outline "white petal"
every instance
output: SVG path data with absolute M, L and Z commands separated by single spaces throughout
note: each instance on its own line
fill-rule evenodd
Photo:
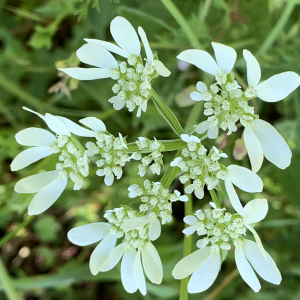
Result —
M 190 138 L 190 142 L 194 142 L 199 143 L 201 142 L 199 138 L 193 135 L 191 135 Z
M 210 254 L 205 261 L 202 266 L 193 273 L 189 281 L 188 286 L 188 292 L 191 293 L 198 293 L 206 290 L 212 285 L 216 278 L 219 272 L 221 263 L 221 259 L 220 254 Z M 204 251 L 202 250 L 197 250 L 200 251 Z
M 179 197 L 179 200 L 183 202 L 187 202 L 189 199 L 190 198 L 186 195 L 183 195 Z
M 25 178 L 18 181 L 15 186 L 14 189 L 17 193 L 36 193 L 53 181 L 58 178 L 58 175 L 60 171 L 56 170 L 52 171 L 36 174 Z
M 270 162 L 274 164 L 281 169 L 285 169 L 290 165 L 291 161 L 292 152 L 287 144 L 284 139 L 274 127 L 267 122 L 258 119 L 254 121 L 253 131 L 260 143 L 262 147 L 264 155 Z
M 114 180 L 114 175 L 112 174 L 108 174 L 110 175 L 105 175 L 104 179 L 104 183 L 108 186 L 111 186 L 113 184 Z
M 149 45 L 149 43 L 145 32 L 142 27 L 139 26 L 138 28 L 138 32 L 144 45 L 144 47 L 146 54 L 148 62 L 152 65 L 153 63 L 153 54 Z
M 94 43 L 87 43 L 78 49 L 76 53 L 80 61 L 87 64 L 97 67 L 105 69 L 117 69 L 119 68 L 118 64 L 116 60 L 110 52 L 101 46 Z
M 201 93 L 203 93 L 207 91 L 207 87 L 206 84 L 200 81 L 198 81 L 196 85 L 197 90 Z
M 204 121 L 202 122 L 198 125 L 196 126 L 195 131 L 199 134 L 201 134 L 207 131 L 209 127 L 209 123 L 208 121 Z
M 60 135 L 65 135 L 70 137 L 71 136 L 70 132 L 67 128 L 66 126 L 59 118 L 48 113 L 46 113 L 44 119 L 47 125 L 51 130 Z
M 191 184 L 185 187 L 185 193 L 189 194 L 193 193 L 194 189 L 195 189 L 193 184 Z
M 54 144 L 57 140 L 55 136 L 53 134 L 46 130 L 39 128 L 28 128 L 18 132 L 15 136 L 16 139 L 19 144 L 26 146 L 50 146 Z
M 84 40 L 89 43 L 93 43 L 101 46 L 107 50 L 111 52 L 115 53 L 123 57 L 127 58 L 129 55 L 129 54 L 118 46 L 112 43 L 100 40 L 94 39 L 89 39 L 85 38 Z
M 242 249 L 236 246 L 235 251 L 235 258 L 237 267 L 241 276 L 246 283 L 256 292 L 260 291 L 261 286 L 252 268 L 249 263 L 245 257 L 245 256 Z
M 202 250 L 197 250 L 189 255 L 181 259 L 175 266 L 172 272 L 172 276 L 173 275 L 175 279 L 179 279 L 180 280 L 188 276 L 193 273 L 202 266 L 211 253 L 209 248 L 208 247 Z
M 194 216 L 190 215 L 186 216 L 185 216 L 183 220 L 186 224 L 190 225 L 194 225 L 197 220 L 198 219 Z
M 54 154 L 53 153 L 50 148 L 51 147 L 34 147 L 27 149 L 18 154 L 12 162 L 11 165 L 11 169 L 12 171 L 16 171 L 22 169 L 35 162 L 39 160 L 52 154 Z
M 110 69 L 92 68 L 81 68 L 78 67 L 74 68 L 60 68 L 59 70 L 63 72 L 69 76 L 78 80 L 93 80 L 106 78 L 110 78 L 111 76 L 111 71 Z
M 104 176 L 104 169 L 98 169 L 96 172 L 97 175 L 100 176 Z
M 266 255 L 267 253 L 264 248 L 262 244 L 261 240 L 259 236 L 255 230 L 254 228 L 249 225 L 245 224 L 245 225 L 249 231 L 251 231 L 254 237 L 258 247 L 259 247 L 260 251 L 265 258 L 266 259 L 267 259 L 267 255 Z
M 161 233 L 161 225 L 159 220 L 158 219 L 154 219 L 156 220 L 151 221 L 149 227 L 149 238 L 152 242 L 153 241 L 159 238 Z
M 129 293 L 134 293 L 138 288 L 134 278 L 133 273 L 134 263 L 136 255 L 136 250 L 132 248 L 125 250 L 121 265 L 121 279 L 125 290 Z
M 258 246 L 252 241 L 248 240 L 244 240 L 244 254 L 255 270 L 263 279 L 274 284 L 280 284 L 282 278 L 280 272 L 271 256 L 267 253 L 266 252 L 267 258 L 267 259 L 262 255 Z
M 144 216 L 138 217 L 130 219 L 125 220 L 121 226 L 121 229 L 126 231 L 136 229 L 141 227 L 149 223 L 150 221 L 150 219 L 148 215 L 146 215 Z
M 258 139 L 252 130 L 252 126 L 247 126 L 244 131 L 244 140 L 245 144 L 251 164 L 253 173 L 257 173 L 259 171 L 262 165 L 263 161 L 263 151 L 260 143 Z
M 228 195 L 230 201 L 232 205 L 236 212 L 237 212 L 241 215 L 242 215 L 244 211 L 240 201 L 236 192 L 231 182 L 227 177 L 225 180 L 225 185 L 226 191 Z
M 195 101 L 203 101 L 202 94 L 198 92 L 194 91 L 190 93 L 190 98 Z
M 91 244 L 92 244 L 101 240 L 109 233 L 109 230 L 112 226 L 108 223 L 100 222 L 96 222 L 98 223 L 93 223 L 73 228 L 68 233 L 68 239 L 74 244 L 81 246 L 85 246 Z
M 142 103 L 141 108 L 145 113 L 147 109 L 147 105 L 148 101 L 146 100 Z
M 183 160 L 182 157 L 178 157 L 174 159 L 170 164 L 171 167 L 175 167 L 178 166 L 179 162 Z
M 232 48 L 228 46 L 218 43 L 212 42 L 212 47 L 213 47 L 216 58 L 217 63 L 220 69 L 224 71 L 225 71 L 226 74 L 229 74 L 233 68 L 234 65 L 236 60 L 237 55 L 236 51 Z
M 279 74 L 278 74 L 271 77 L 265 81 L 259 84 L 256 88 L 257 96 L 264 101 L 269 102 L 276 102 L 282 100 L 295 90 L 300 84 L 300 76 L 293 72 L 284 72 Z
M 187 134 L 181 134 L 180 136 L 182 140 L 188 143 L 190 140 L 190 136 Z
M 142 107 L 140 106 L 139 105 L 136 116 L 139 117 L 141 116 L 141 113 L 142 109 L 141 111 Z
M 267 199 L 254 199 L 246 204 L 244 208 L 243 215 L 243 219 L 246 224 L 251 224 L 256 223 L 260 221 L 265 218 L 266 215 L 268 210 L 268 204 Z
M 133 54 L 134 55 L 139 56 L 141 51 L 140 42 L 137 34 L 131 23 L 124 18 L 119 16 L 116 16 L 112 21 L 110 26 L 110 30 L 113 37 L 119 46 L 129 54 Z
M 163 269 L 160 257 L 155 247 L 149 242 L 148 241 L 144 247 L 143 246 L 142 253 L 142 260 L 143 266 L 145 273 L 151 282 L 156 284 L 160 284 L 162 280 L 163 274 Z
M 187 62 L 194 65 L 200 69 L 210 74 L 215 76 L 218 75 L 218 74 L 220 70 L 218 66 L 212 56 L 208 53 L 206 51 L 194 49 L 189 49 L 191 50 L 186 50 L 180 53 L 177 57 L 179 59 Z
M 128 191 L 132 192 L 133 191 L 137 191 L 135 190 L 139 188 L 139 185 L 137 184 L 133 184 L 128 187 Z
M 93 131 L 98 132 L 104 132 L 106 131 L 106 127 L 104 123 L 99 119 L 95 117 L 86 117 L 86 118 L 79 120 L 79 122 L 93 130 Z
M 145 296 L 146 294 L 146 284 L 142 266 L 141 261 L 141 252 L 140 248 L 137 252 L 134 263 L 133 270 L 133 274 L 136 285 L 137 283 L 138 288 L 142 294 L 143 295 Z
M 115 235 L 111 235 L 109 234 L 104 238 L 94 250 L 91 255 L 89 263 L 91 274 L 96 275 L 100 272 L 102 264 L 103 264 L 108 257 L 111 251 L 112 251 L 116 244 L 117 238 Z
M 163 77 L 167 77 L 170 76 L 171 72 L 160 60 L 154 60 L 154 65 L 155 69 L 159 75 Z
M 125 105 L 125 100 L 121 100 L 116 96 L 115 96 L 111 98 L 107 101 L 113 104 L 114 109 L 118 110 L 122 109 Z
M 28 209 L 28 214 L 31 215 L 36 215 L 41 213 L 48 209 L 59 197 L 61 195 L 65 188 L 67 183 L 67 179 L 62 179 L 58 178 L 53 181 L 40 190 L 34 197 L 30 203 Z
M 111 251 L 108 257 L 105 261 L 101 266 L 100 270 L 101 272 L 105 272 L 110 270 L 116 266 L 116 265 L 120 260 L 124 253 L 125 249 L 125 244 L 123 243 L 121 244 L 120 244 Z
M 191 235 L 196 231 L 196 227 L 195 226 L 191 226 L 186 228 L 182 231 L 183 233 L 184 234 L 187 236 L 190 236 Z
M 248 85 L 251 87 L 256 87 L 259 82 L 261 78 L 261 71 L 260 66 L 257 60 L 250 51 L 249 51 L 245 49 L 243 51 L 243 55 L 247 65 L 247 77 Z
M 44 120 L 44 116 L 41 114 L 28 108 L 24 106 L 22 108 L 25 110 L 37 115 L 42 119 Z
M 80 126 L 74 122 L 64 117 L 58 116 L 57 117 L 58 119 L 64 123 L 64 124 L 70 132 L 78 136 L 87 137 L 95 137 L 95 133 L 92 131 L 87 129 Z
M 204 192 L 203 188 L 196 188 L 194 191 L 195 195 L 198 199 L 202 199 L 204 196 Z
M 216 126 L 214 127 L 211 128 L 211 127 L 208 128 L 207 135 L 209 139 L 216 139 L 219 133 L 219 128 Z
M 231 165 L 227 167 L 228 175 L 229 178 L 232 183 L 242 190 L 248 192 L 252 193 L 257 192 L 261 192 L 263 188 L 263 183 L 260 177 L 248 169 L 246 168 L 235 165 Z

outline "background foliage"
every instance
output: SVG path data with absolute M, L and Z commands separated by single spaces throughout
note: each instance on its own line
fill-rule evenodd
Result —
M 52 156 L 14 174 L 10 170 L 10 162 L 23 148 L 16 143 L 14 136 L 16 132 L 27 127 L 45 127 L 44 123 L 37 117 L 23 110 L 22 105 L 43 113 L 48 112 L 65 116 L 75 121 L 86 116 L 96 116 L 104 121 L 109 131 L 116 135 L 120 131 L 130 142 L 143 135 L 160 139 L 173 138 L 174 134 L 149 101 L 148 111 L 139 119 L 125 111 L 115 111 L 107 101 L 112 96 L 110 80 L 101 80 L 77 82 L 58 73 L 55 67 L 66 66 L 76 66 L 79 62 L 74 53 L 84 43 L 83 38 L 87 37 L 112 41 L 108 25 L 117 14 L 125 17 L 136 27 L 140 24 L 147 33 L 152 48 L 158 52 L 159 57 L 172 72 L 170 78 L 155 80 L 154 88 L 171 108 L 188 131 L 202 119 L 201 104 L 194 105 L 189 99 L 189 92 L 200 79 L 209 84 L 212 79 L 193 67 L 180 71 L 176 57 L 182 50 L 197 46 L 212 52 L 210 41 L 217 41 L 234 47 L 241 59 L 243 49 L 247 48 L 257 56 L 262 68 L 263 79 L 280 72 L 289 70 L 300 73 L 300 1 L 268 0 L 227 1 L 223 0 L 178 0 L 173 2 L 184 16 L 183 23 L 170 14 L 170 0 L 123 0 L 119 1 L 98 0 L 31 0 L 1 0 L 0 5 L 0 222 L 0 299 L 63 299 L 67 300 L 92 299 L 142 299 L 141 294 L 128 295 L 121 286 L 119 268 L 95 276 L 91 275 L 88 268 L 89 256 L 94 246 L 78 247 L 70 243 L 67 238 L 67 231 L 75 226 L 103 220 L 102 215 L 105 210 L 123 204 L 136 205 L 128 196 L 126 189 L 130 184 L 142 182 L 136 175 L 137 166 L 131 164 L 126 170 L 127 176 L 110 187 L 105 186 L 102 178 L 95 176 L 86 180 L 83 190 L 75 193 L 70 185 L 53 207 L 37 217 L 29 217 L 26 213 L 32 195 L 14 193 L 13 186 L 18 179 L 50 169 L 56 164 Z M 269 215 L 257 229 L 267 250 L 273 257 L 282 273 L 283 281 L 279 287 L 263 282 L 261 292 L 256 294 L 248 287 L 237 273 L 232 252 L 230 252 L 214 285 L 201 295 L 191 295 L 189 299 L 224 299 L 247 300 L 300 299 L 299 279 L 300 275 L 300 189 L 299 178 L 300 156 L 300 89 L 285 100 L 274 104 L 257 100 L 255 104 L 261 118 L 273 123 L 287 141 L 293 152 L 292 166 L 283 171 L 265 161 L 259 173 L 264 182 L 264 192 L 255 196 L 269 199 Z M 178 299 L 179 283 L 172 278 L 171 270 L 182 255 L 183 206 L 177 203 L 174 207 L 174 220 L 172 224 L 164 227 L 163 234 L 156 244 L 164 265 L 164 281 L 159 287 L 148 283 L 148 293 L 144 299 Z M 235 140 L 241 137 L 241 130 L 226 138 L 222 136 L 219 140 L 232 161 Z M 246 80 L 245 63 L 240 59 L 235 70 L 240 77 L 240 82 Z M 195 208 L 208 204 L 209 197 L 194 201 Z M 240 193 L 243 202 L 253 199 L 252 195 Z M 237 163 L 249 167 L 248 157 Z M 165 161 L 170 162 L 173 154 L 165 154 Z M 171 187 L 183 190 L 177 181 Z M 197 40 L 190 38 L 189 29 Z

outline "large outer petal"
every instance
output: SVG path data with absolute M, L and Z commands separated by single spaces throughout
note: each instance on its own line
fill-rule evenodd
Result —
M 244 140 L 245 144 L 248 154 L 252 168 L 253 173 L 257 173 L 260 169 L 262 165 L 263 161 L 263 151 L 260 143 L 258 139 L 252 130 L 252 126 L 247 126 L 244 131 Z
M 246 283 L 256 292 L 260 291 L 261 286 L 252 268 L 246 258 L 244 254 L 242 249 L 236 246 L 235 251 L 235 258 L 237 267 L 241 276 Z
M 265 218 L 266 215 L 268 210 L 268 204 L 267 199 L 254 199 L 249 202 L 245 205 L 243 215 L 243 219 L 246 224 L 251 224 L 256 223 L 260 221 Z
M 53 134 L 46 130 L 40 128 L 36 128 L 32 127 L 33 128 L 29 128 L 19 131 L 15 136 L 15 137 L 18 143 L 25 146 L 50 146 L 54 144 L 57 140 L 55 136 Z
M 44 119 L 47 125 L 51 130 L 60 135 L 62 135 L 71 136 L 70 132 L 67 128 L 65 124 L 57 117 L 51 114 L 47 113 L 46 112 Z
M 300 77 L 297 73 L 293 72 L 282 72 L 284 73 L 277 74 L 271 77 L 265 81 L 259 84 L 255 89 L 258 97 L 264 101 L 269 102 L 276 102 L 282 100 L 295 90 L 300 84 Z
M 242 190 L 248 192 L 261 192 L 263 188 L 263 183 L 260 177 L 248 169 L 246 168 L 235 165 L 231 165 L 227 167 L 228 175 L 228 177 L 232 183 Z
M 84 40 L 89 43 L 91 43 L 96 44 L 101 46 L 107 50 L 111 52 L 115 53 L 121 56 L 126 58 L 129 56 L 127 52 L 122 49 L 118 46 L 112 43 L 100 40 L 94 39 L 89 39 L 85 38 Z
M 218 66 L 212 56 L 207 52 L 203 50 L 191 49 L 190 50 L 186 50 L 180 53 L 177 57 L 180 60 L 182 60 L 194 65 L 200 69 L 210 74 L 215 76 L 218 75 L 218 74 L 220 70 Z
M 264 155 L 271 163 L 275 164 L 278 168 L 283 169 L 287 168 L 290 164 L 292 155 L 291 151 L 284 139 L 274 127 L 267 122 L 259 119 L 254 121 L 254 125 L 252 130 L 258 139 L 262 147 Z
M 120 260 L 124 253 L 125 249 L 125 244 L 123 243 L 121 243 L 111 251 L 108 257 L 102 265 L 100 269 L 101 272 L 105 272 L 110 270 L 116 266 L 116 265 Z
M 57 117 L 58 119 L 64 123 L 64 124 L 70 132 L 78 136 L 87 137 L 94 137 L 95 135 L 96 134 L 92 131 L 80 126 L 74 122 L 64 117 L 58 116 Z
M 201 250 L 197 250 L 189 255 L 181 259 L 175 266 L 172 272 L 172 276 L 173 275 L 175 279 L 179 279 L 180 280 L 187 277 L 188 276 L 193 273 L 203 265 L 208 257 L 209 257 L 211 253 L 209 248 L 208 247 Z
M 248 85 L 251 87 L 256 87 L 260 80 L 261 76 L 261 71 L 260 66 L 257 60 L 249 50 L 244 49 L 243 51 L 243 55 L 247 65 L 247 77 Z
M 50 147 L 45 146 L 47 147 L 33 147 L 25 150 L 18 154 L 12 162 L 11 165 L 11 169 L 12 171 L 16 171 L 22 169 L 35 162 L 39 160 L 52 154 L 53 153 L 50 148 Z
M 85 246 L 91 244 L 92 244 L 101 240 L 109 233 L 109 230 L 112 226 L 108 223 L 100 222 L 96 222 L 98 223 L 93 223 L 81 226 L 71 229 L 68 233 L 68 239 L 73 243 L 80 246 Z
M 98 132 L 104 132 L 106 131 L 106 127 L 104 123 L 99 119 L 95 117 L 86 117 L 86 118 L 79 120 L 79 122 L 93 130 L 93 131 Z
M 111 71 L 110 69 L 92 68 L 81 68 L 78 67 L 74 68 L 60 68 L 59 70 L 63 72 L 69 76 L 78 80 L 93 80 L 106 78 L 110 78 L 111 76 Z
M 255 270 L 263 279 L 274 284 L 280 284 L 282 278 L 280 272 L 271 256 L 266 252 L 267 258 L 264 257 L 261 252 L 258 246 L 252 241 L 244 239 L 244 254 Z
M 144 270 L 147 276 L 152 283 L 159 284 L 161 283 L 163 275 L 163 268 L 160 257 L 156 249 L 152 244 L 152 243 L 147 242 L 145 246 L 143 247 L 142 252 L 142 261 Z
M 122 223 L 121 228 L 121 229 L 126 231 L 136 229 L 141 227 L 149 223 L 150 221 L 150 219 L 148 215 L 146 215 L 144 216 L 138 217 L 126 220 Z
M 159 75 L 163 77 L 167 77 L 170 76 L 171 72 L 160 60 L 154 60 L 154 65 L 155 69 Z
M 138 28 L 138 32 L 144 45 L 144 50 L 145 48 L 146 56 L 148 61 L 152 66 L 153 62 L 153 54 L 150 47 L 146 34 L 143 28 L 139 26 Z
M 101 46 L 94 43 L 87 43 L 78 49 L 76 53 L 81 62 L 97 67 L 105 69 L 117 69 L 119 68 L 118 64 L 116 60 L 110 52 Z
M 220 69 L 224 71 L 225 71 L 226 74 L 229 74 L 233 68 L 234 65 L 236 60 L 237 54 L 235 50 L 231 47 L 218 43 L 212 42 L 212 47 L 213 47 L 216 58 L 217 63 Z
M 28 214 L 31 215 L 36 215 L 41 213 L 48 209 L 53 203 L 57 200 L 64 190 L 67 184 L 67 179 L 63 179 L 57 178 L 39 191 L 34 197 L 30 203 L 28 209 Z
M 100 272 L 102 264 L 103 264 L 108 257 L 111 251 L 112 251 L 116 244 L 117 238 L 115 235 L 111 235 L 109 234 L 104 238 L 94 250 L 91 255 L 89 263 L 91 274 L 96 275 Z
M 136 250 L 132 248 L 125 250 L 121 265 L 121 278 L 124 288 L 128 293 L 132 293 L 136 292 L 138 288 L 134 278 L 133 271 L 135 258 L 136 256 Z
M 110 30 L 113 37 L 117 44 L 130 55 L 131 54 L 138 56 L 140 55 L 141 48 L 139 39 L 137 34 L 135 30 L 129 21 L 122 17 L 118 16 L 112 20 L 110 27 Z
M 220 254 L 210 254 L 208 258 L 207 258 L 202 266 L 193 273 L 189 281 L 188 286 L 188 292 L 191 293 L 198 293 L 206 290 L 212 285 L 216 278 L 219 272 L 221 263 L 221 259 Z
M 36 193 L 49 184 L 59 177 L 58 176 L 58 175 L 60 171 L 56 170 L 52 171 L 36 174 L 22 179 L 17 182 L 14 188 L 14 190 L 18 193 Z
M 151 221 L 149 227 L 149 238 L 152 242 L 153 241 L 159 238 L 161 233 L 161 224 L 159 220 L 158 219 L 154 219 L 156 220 Z
M 138 288 L 142 294 L 143 295 L 145 296 L 147 291 L 146 290 L 146 283 L 144 274 L 141 261 L 141 252 L 140 248 L 137 252 L 134 262 L 133 270 L 133 274 L 135 282 Z
M 227 177 L 225 180 L 225 185 L 226 191 L 228 195 L 230 201 L 232 205 L 236 212 L 238 212 L 241 216 L 243 213 L 243 208 L 236 192 L 234 188 L 232 183 L 231 182 Z

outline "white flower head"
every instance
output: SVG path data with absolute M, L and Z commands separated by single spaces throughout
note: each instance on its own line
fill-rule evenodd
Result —
M 244 138 L 245 144 L 249 157 L 251 163 L 252 169 L 255 173 L 259 171 L 262 165 L 264 156 L 268 160 L 281 169 L 287 168 L 290 164 L 292 155 L 291 151 L 289 147 L 282 136 L 278 132 L 274 127 L 267 122 L 259 119 L 253 120 L 253 125 L 249 125 L 245 127 L 244 134 Z
M 206 84 L 200 81 L 196 83 L 197 92 L 195 91 L 191 92 L 190 96 L 192 100 L 197 101 L 207 101 L 211 100 L 212 97 L 210 93 L 207 93 L 207 89 L 208 91 Z
M 185 61 L 194 65 L 200 69 L 210 74 L 215 76 L 219 84 L 224 84 L 226 81 L 226 76 L 230 73 L 233 68 L 237 56 L 236 51 L 232 48 L 223 44 L 217 43 L 212 42 L 212 46 L 214 50 L 216 61 L 213 58 L 209 53 L 203 50 L 194 49 L 186 50 L 180 53 L 177 57 L 179 59 Z
M 284 72 L 273 76 L 259 84 L 261 77 L 261 71 L 260 66 L 257 60 L 250 51 L 245 49 L 243 52 L 244 59 L 246 60 L 247 66 L 247 78 L 249 86 L 248 90 L 246 90 L 245 95 L 250 98 L 257 96 L 262 100 L 268 102 L 276 102 L 281 100 L 288 96 L 292 92 L 300 85 L 300 76 L 294 72 Z
M 208 138 L 212 139 L 216 139 L 219 133 L 219 129 L 218 126 L 214 125 L 216 126 L 212 125 L 209 121 L 204 121 L 202 122 L 196 126 L 195 130 L 198 134 L 202 134 L 207 131 L 207 134 Z

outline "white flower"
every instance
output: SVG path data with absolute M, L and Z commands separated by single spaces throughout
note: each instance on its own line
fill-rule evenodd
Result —
M 173 269 L 172 274 L 174 278 L 180 280 L 192 274 L 192 275 L 188 283 L 188 293 L 198 293 L 206 290 L 212 285 L 216 278 L 219 272 L 221 264 L 221 257 L 220 253 L 215 253 L 210 250 L 211 247 L 206 247 L 206 248 L 198 250 L 185 257 L 178 262 Z
M 201 134 L 207 131 L 207 134 L 208 138 L 212 139 L 216 139 L 219 133 L 219 129 L 218 126 L 212 126 L 210 122 L 208 121 L 204 121 L 195 127 L 195 131 L 199 134 Z
M 292 154 L 290 149 L 284 139 L 273 126 L 266 122 L 259 119 L 253 120 L 253 125 L 249 125 L 245 127 L 244 133 L 244 137 L 245 145 L 247 149 L 253 172 L 258 172 L 262 165 L 264 156 L 271 162 L 281 169 L 285 169 L 290 165 L 291 161 Z
M 15 137 L 18 143 L 25 146 L 31 146 L 32 148 L 27 149 L 23 151 L 15 157 L 11 164 L 11 170 L 16 171 L 22 169 L 35 162 L 54 153 L 59 152 L 54 146 L 57 142 L 57 138 L 51 133 L 46 130 L 38 128 L 27 128 L 17 133 Z M 51 130 L 60 136 L 65 136 L 70 137 L 72 133 L 79 136 L 90 137 L 94 137 L 94 133 L 80 126 L 68 119 L 63 117 L 57 116 L 47 113 L 44 116 L 29 109 L 24 107 L 24 109 L 29 111 L 37 115 L 43 119 Z
M 233 68 L 237 56 L 236 51 L 232 48 L 223 44 L 217 43 L 212 42 L 212 46 L 214 50 L 216 61 L 213 58 L 209 53 L 203 50 L 194 49 L 186 50 L 180 53 L 177 57 L 179 59 L 185 61 L 194 65 L 200 69 L 210 74 L 215 76 L 218 83 L 223 85 L 226 81 L 226 75 L 230 73 Z
M 200 81 L 198 83 L 197 81 L 196 87 L 198 91 L 198 92 L 195 91 L 191 92 L 190 96 L 192 100 L 197 101 L 208 101 L 212 99 L 212 95 L 209 93 L 207 93 L 207 89 L 208 91 L 206 84 Z
M 63 178 L 59 176 L 60 172 L 61 171 L 57 170 L 52 171 L 33 175 L 20 180 L 15 184 L 14 190 L 19 193 L 37 193 L 31 201 L 28 208 L 28 215 L 36 215 L 41 213 L 48 209 L 59 197 L 65 189 L 67 182 L 67 178 Z
M 198 145 L 196 145 L 201 143 L 201 142 L 199 138 L 193 135 L 184 134 L 180 134 L 182 135 L 180 136 L 182 140 L 188 144 L 188 148 L 190 151 L 194 151 L 196 150 Z
M 227 175 L 225 179 L 225 187 L 231 203 L 234 209 L 239 213 L 243 210 L 239 199 L 233 186 L 233 184 L 242 190 L 248 192 L 252 193 L 257 192 L 261 192 L 263 188 L 263 183 L 260 177 L 256 174 L 246 168 L 235 165 L 231 165 L 227 167 Z
M 161 233 L 161 226 L 160 222 L 157 217 L 152 217 L 150 214 L 143 216 L 130 219 L 124 221 L 121 227 L 122 230 L 127 231 L 141 228 L 148 224 L 149 224 L 149 239 L 152 241 L 156 240 L 160 235 Z
M 252 98 L 258 96 L 262 100 L 268 102 L 276 102 L 281 100 L 288 96 L 292 92 L 300 85 L 300 76 L 294 72 L 284 72 L 273 76 L 259 84 L 261 77 L 261 71 L 260 66 L 257 60 L 250 51 L 245 49 L 243 52 L 244 59 L 246 60 L 247 66 L 247 77 L 249 88 L 245 91 L 245 95 Z
M 178 190 L 174 190 L 174 196 L 170 198 L 170 201 L 173 202 L 178 201 L 187 202 L 189 199 L 187 195 L 181 195 L 181 194 Z
M 185 193 L 190 194 L 192 194 L 194 191 L 195 196 L 199 199 L 202 199 L 204 196 L 203 184 L 202 184 L 201 180 L 197 179 L 195 180 L 194 180 L 192 184 L 187 185 L 185 188 Z
M 104 123 L 102 121 L 95 117 L 86 117 L 86 118 L 79 120 L 79 122 L 93 130 L 96 133 L 102 132 L 106 132 L 106 127 Z
M 259 291 L 261 287 L 260 283 L 257 278 L 257 277 L 252 268 L 265 280 L 274 284 L 280 284 L 282 278 L 280 272 L 271 256 L 265 251 L 266 258 L 262 253 L 259 246 L 254 242 L 243 238 L 243 245 L 235 247 L 235 256 L 236 264 L 240 274 L 243 279 L 255 292 Z
M 213 161 L 217 161 L 218 160 L 222 157 L 223 158 L 228 158 L 227 154 L 223 152 L 221 154 L 220 151 L 221 150 L 217 149 L 214 145 L 212 148 L 214 152 L 211 156 L 211 160 Z

